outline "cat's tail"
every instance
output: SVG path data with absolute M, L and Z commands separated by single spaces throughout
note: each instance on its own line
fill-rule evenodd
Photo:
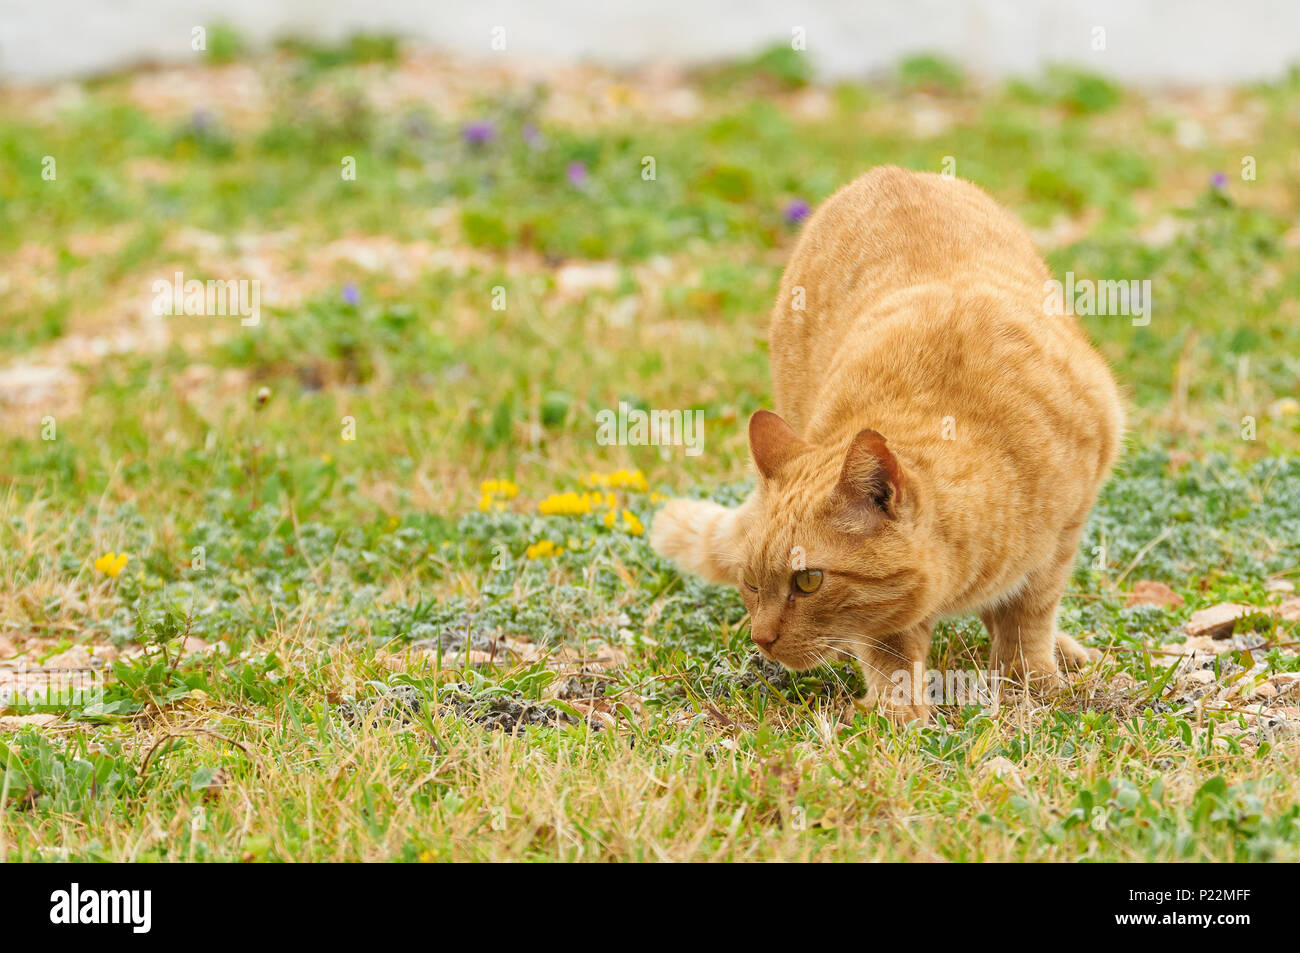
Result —
M 736 529 L 738 511 L 707 501 L 674 499 L 655 515 L 652 526 L 650 540 L 652 547 L 661 555 L 672 560 L 681 568 L 714 583 L 740 585 L 742 571 Z

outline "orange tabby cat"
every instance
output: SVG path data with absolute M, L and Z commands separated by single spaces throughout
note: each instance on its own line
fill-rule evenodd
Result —
M 776 413 L 760 410 L 749 421 L 749 441 L 760 482 L 737 510 L 699 501 L 673 500 L 655 518 L 651 540 L 657 551 L 711 581 L 738 586 L 750 614 L 752 638 L 764 655 L 797 670 L 843 655 L 859 659 L 873 696 L 896 719 L 926 716 L 919 682 L 901 704 L 897 699 L 898 672 L 921 673 L 936 619 L 975 610 L 991 633 L 993 666 L 1019 681 L 1051 676 L 1094 655 L 1054 626 L 1058 604 L 1074 561 L 1085 518 L 1118 452 L 1125 420 L 1114 378 L 1071 316 L 1048 313 L 1044 301 L 1048 270 L 1022 227 L 976 185 L 940 176 L 881 166 L 839 190 L 807 222 L 786 270 L 771 320 L 770 346 Z

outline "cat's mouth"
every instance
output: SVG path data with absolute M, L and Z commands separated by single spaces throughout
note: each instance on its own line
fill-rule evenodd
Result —
M 813 654 L 794 651 L 788 652 L 782 650 L 780 640 L 770 646 L 757 646 L 761 655 L 767 659 L 776 662 L 789 669 L 796 671 L 801 671 L 813 668 L 819 663 L 820 659 Z

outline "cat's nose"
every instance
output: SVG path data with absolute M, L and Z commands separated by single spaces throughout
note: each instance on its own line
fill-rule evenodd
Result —
M 771 645 L 776 642 L 779 637 L 779 632 L 777 626 L 773 625 L 765 625 L 753 624 L 751 627 L 751 638 L 754 643 L 761 647 L 766 647 Z

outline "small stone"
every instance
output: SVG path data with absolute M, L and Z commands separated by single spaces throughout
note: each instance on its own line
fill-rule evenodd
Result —
M 1300 621 L 1300 598 L 1293 598 L 1287 600 L 1282 603 L 1274 610 L 1275 614 L 1279 616 L 1281 620 L 1289 622 Z
M 1270 678 L 1268 682 L 1274 689 L 1275 697 L 1293 697 L 1300 694 L 1300 673 L 1280 673 Z
M 556 282 L 558 289 L 562 294 L 573 295 L 580 295 L 590 290 L 611 290 L 616 287 L 619 275 L 618 266 L 612 262 L 574 262 L 562 266 L 556 274 Z
M 1137 678 L 1126 672 L 1118 672 L 1109 679 L 1109 689 L 1114 692 L 1119 693 L 1130 691 L 1136 688 L 1138 684 Z
M 1256 611 L 1251 607 L 1233 603 L 1222 603 L 1194 612 L 1185 625 L 1185 632 L 1189 637 L 1206 636 L 1217 639 L 1222 639 L 1231 637 L 1235 621 Z
M 83 669 L 92 667 L 91 656 L 85 647 L 78 645 L 45 660 L 43 667 L 49 669 Z
M 1025 783 L 1018 766 L 1007 758 L 1000 756 L 995 756 L 984 761 L 978 766 L 979 774 L 983 777 L 995 777 L 1013 789 L 1019 791 L 1024 791 Z
M 1186 655 L 1193 655 L 1201 653 L 1217 654 L 1218 648 L 1212 639 L 1207 636 L 1194 636 L 1186 639 L 1183 643 L 1170 646 L 1168 651 Z
M 1013 774 L 1018 772 L 1018 768 L 1013 762 L 1006 758 L 1001 756 L 996 756 L 982 762 L 980 766 L 981 773 L 986 774 L 993 774 L 1000 777 L 1009 774 Z
M 58 721 L 60 717 L 56 714 L 42 713 L 28 715 L 0 717 L 0 731 L 16 731 L 26 727 L 42 727 L 50 725 Z
M 1135 584 L 1126 601 L 1126 607 L 1130 608 L 1136 606 L 1159 606 L 1167 608 L 1177 608 L 1184 604 L 1183 597 L 1163 583 L 1151 580 L 1140 580 Z

